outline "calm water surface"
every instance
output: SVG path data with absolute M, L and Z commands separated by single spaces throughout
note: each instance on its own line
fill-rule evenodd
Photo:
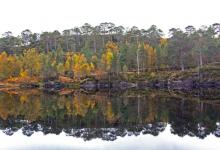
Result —
M 205 149 L 212 150 L 219 149 L 220 145 L 220 89 L 213 90 L 181 91 L 153 90 L 137 91 L 133 90 L 121 92 L 101 91 L 103 92 L 92 92 L 64 90 L 56 93 L 50 93 L 37 90 L 25 90 L 0 92 L 0 150 L 37 150 L 41 149 L 50 150 L 88 150 L 106 149 L 111 150 L 119 149 L 126 150 L 135 150 L 150 149 L 161 150 L 168 149 L 172 150 L 176 149 L 185 150 L 197 150 Z

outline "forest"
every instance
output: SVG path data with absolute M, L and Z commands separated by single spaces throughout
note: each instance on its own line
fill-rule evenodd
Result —
M 113 23 L 109 22 L 105 22 L 95 26 L 86 23 L 80 27 L 76 27 L 62 31 L 61 33 L 57 30 L 52 32 L 34 33 L 27 29 L 23 31 L 18 36 L 14 36 L 11 31 L 5 32 L 0 39 L 0 80 L 16 81 L 21 80 L 28 81 L 56 79 L 61 76 L 77 80 L 90 76 L 95 76 L 98 78 L 110 74 L 116 75 L 128 72 L 134 72 L 139 75 L 142 72 L 153 72 L 159 70 L 178 70 L 182 71 L 194 68 L 202 68 L 206 65 L 216 63 L 220 61 L 220 23 L 215 23 L 209 26 L 202 26 L 198 29 L 192 26 L 187 26 L 184 31 L 178 28 L 173 28 L 169 30 L 169 34 L 167 37 L 160 28 L 154 25 L 147 29 L 140 29 L 135 26 L 128 28 L 121 26 L 117 26 Z

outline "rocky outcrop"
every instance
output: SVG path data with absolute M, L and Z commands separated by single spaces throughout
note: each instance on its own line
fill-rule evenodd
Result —
M 131 83 L 123 81 L 114 81 L 110 82 L 106 81 L 89 81 L 87 82 L 82 84 L 80 87 L 85 89 L 88 90 L 93 90 L 108 89 L 123 90 L 131 88 L 137 87 L 137 84 L 133 83 Z
M 59 90 L 65 87 L 65 85 L 59 82 L 51 81 L 47 81 L 49 82 L 45 82 L 42 87 L 43 87 L 43 89 L 55 90 Z
M 171 80 L 173 81 L 167 80 L 169 81 L 165 80 L 158 81 L 160 80 L 152 81 L 138 81 L 134 83 L 125 81 L 114 81 L 110 82 L 98 81 L 90 81 L 83 84 L 79 87 L 86 89 L 87 90 L 92 90 L 109 89 L 120 90 L 124 90 L 132 88 L 142 89 L 149 88 L 166 88 L 179 90 L 184 89 L 189 89 L 208 88 L 220 88 L 220 82 L 209 81 L 205 82 L 198 82 L 192 79 L 186 79 L 184 80 Z

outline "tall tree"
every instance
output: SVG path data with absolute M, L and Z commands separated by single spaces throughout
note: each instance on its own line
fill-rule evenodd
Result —
M 25 46 L 27 46 L 31 44 L 32 38 L 32 32 L 28 29 L 25 30 L 21 32 L 22 44 Z

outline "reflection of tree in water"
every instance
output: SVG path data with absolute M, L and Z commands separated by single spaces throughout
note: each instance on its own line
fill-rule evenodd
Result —
M 52 133 L 58 134 L 64 131 L 67 135 L 84 138 L 86 141 L 94 138 L 101 138 L 104 140 L 115 140 L 117 136 L 148 134 L 157 135 L 166 128 L 167 123 L 171 123 L 171 132 L 180 136 L 188 135 L 203 138 L 212 133 L 220 137 L 220 126 L 216 126 L 216 123 L 219 122 L 220 116 L 220 106 L 205 103 L 201 105 L 201 101 L 196 100 L 192 100 L 188 98 L 162 91 L 131 92 L 127 91 L 119 95 L 115 94 L 98 93 L 89 95 L 76 92 L 71 95 L 62 95 L 37 92 L 31 94 L 27 92 L 23 93 L 0 93 L 0 127 L 2 131 L 8 135 L 11 135 L 18 130 L 22 129 L 23 134 L 28 136 L 32 135 L 35 131 L 40 131 L 45 134 Z

